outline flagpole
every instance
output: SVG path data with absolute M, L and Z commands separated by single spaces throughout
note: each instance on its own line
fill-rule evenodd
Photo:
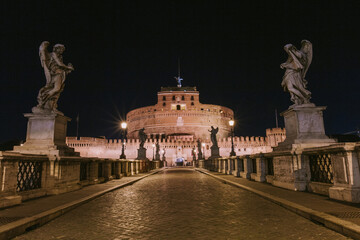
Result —
M 78 114 L 76 119 L 77 123 L 77 129 L 76 134 L 76 138 L 78 141 L 78 137 L 79 123 L 79 114 Z

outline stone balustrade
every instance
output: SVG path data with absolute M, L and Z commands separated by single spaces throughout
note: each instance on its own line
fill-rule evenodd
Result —
M 360 172 L 359 168 L 360 152 L 360 142 L 356 143 L 339 143 L 328 146 L 308 148 L 296 148 L 290 151 L 278 151 L 242 156 L 210 159 L 206 160 L 196 160 L 195 167 L 205 168 L 211 171 L 232 175 L 260 182 L 266 182 L 276 186 L 297 191 L 306 191 L 326 195 L 333 199 L 356 203 L 360 203 Z
M 38 155 L 22 154 L 11 152 L 0 152 L 0 208 L 18 204 L 25 200 L 43 196 L 63 193 L 79 189 L 84 186 L 92 184 L 100 183 L 114 179 L 147 172 L 154 169 L 163 167 L 163 161 L 134 160 L 98 158 L 70 157 L 65 156 L 59 157 L 54 157 L 43 155 Z

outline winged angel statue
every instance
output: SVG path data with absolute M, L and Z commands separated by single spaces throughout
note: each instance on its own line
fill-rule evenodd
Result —
M 37 97 L 38 105 L 32 109 L 34 113 L 49 112 L 55 112 L 60 113 L 57 109 L 57 102 L 61 93 L 64 88 L 66 75 L 75 69 L 70 62 L 67 66 L 63 62 L 62 55 L 65 49 L 64 45 L 60 44 L 55 44 L 53 47 L 53 52 L 49 53 L 47 49 L 49 42 L 45 41 L 40 44 L 39 51 L 41 65 L 44 69 L 46 80 L 46 85 L 40 89 Z
M 286 69 L 285 73 L 281 84 L 285 91 L 289 92 L 291 97 L 291 101 L 295 103 L 294 105 L 298 105 L 310 103 L 311 93 L 307 88 L 307 83 L 308 83 L 305 79 L 305 77 L 312 60 L 313 51 L 311 42 L 307 40 L 301 40 L 301 49 L 297 51 L 296 47 L 291 44 L 284 45 L 284 50 L 288 53 L 288 58 L 286 62 L 281 64 L 279 68 Z

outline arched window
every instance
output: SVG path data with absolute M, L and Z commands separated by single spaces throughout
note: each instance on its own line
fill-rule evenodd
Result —
M 166 101 L 166 97 L 164 95 L 162 99 L 164 101 Z
M 194 102 L 191 102 L 192 107 L 194 104 Z
M 183 102 L 185 99 L 185 97 L 183 95 L 182 98 Z
M 172 96 L 172 100 L 175 100 L 175 96 Z
M 163 106 L 166 106 L 166 104 L 167 103 L 163 102 Z
M 194 96 L 191 96 L 191 100 L 194 100 Z

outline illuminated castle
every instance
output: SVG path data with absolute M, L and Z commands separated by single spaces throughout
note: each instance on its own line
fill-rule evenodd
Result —
M 159 142 L 161 151 L 161 155 L 164 155 L 168 166 L 174 165 L 180 161 L 184 163 L 193 161 L 193 152 L 197 147 L 198 138 L 202 143 L 202 150 L 206 158 L 209 157 L 211 144 L 209 130 L 211 126 L 218 127 L 219 131 L 217 135 L 221 156 L 230 156 L 231 144 L 229 120 L 233 119 L 234 115 L 232 110 L 223 106 L 199 103 L 199 91 L 194 87 L 182 87 L 179 80 L 178 87 L 162 87 L 160 92 L 158 92 L 158 99 L 157 104 L 132 110 L 128 113 L 126 118 L 128 129 L 125 154 L 128 159 L 135 159 L 137 156 L 137 151 L 139 144 L 138 134 L 140 129 L 144 128 L 148 138 L 144 146 L 147 150 L 146 155 L 148 159 L 154 159 L 155 143 Z M 81 137 L 79 140 L 75 137 L 67 137 L 67 144 L 72 147 L 84 157 L 120 158 L 122 144 L 120 139 L 111 139 L 87 137 Z M 234 137 L 234 147 L 236 155 L 245 155 L 249 154 L 271 152 L 273 147 L 285 140 L 285 129 L 280 128 L 266 129 L 266 137 Z
M 127 114 L 128 134 L 128 138 L 138 138 L 138 132 L 141 128 L 145 128 L 145 132 L 148 134 L 148 138 L 154 139 L 166 139 L 170 137 L 171 139 L 194 140 L 200 139 L 205 140 L 209 140 L 209 130 L 212 126 L 220 128 L 217 137 L 221 138 L 228 137 L 231 131 L 229 124 L 229 120 L 233 119 L 234 114 L 232 110 L 226 107 L 215 105 L 205 104 L 199 103 L 199 91 L 196 90 L 196 87 L 162 87 L 160 92 L 158 92 L 158 101 L 156 105 L 139 108 L 131 111 Z

